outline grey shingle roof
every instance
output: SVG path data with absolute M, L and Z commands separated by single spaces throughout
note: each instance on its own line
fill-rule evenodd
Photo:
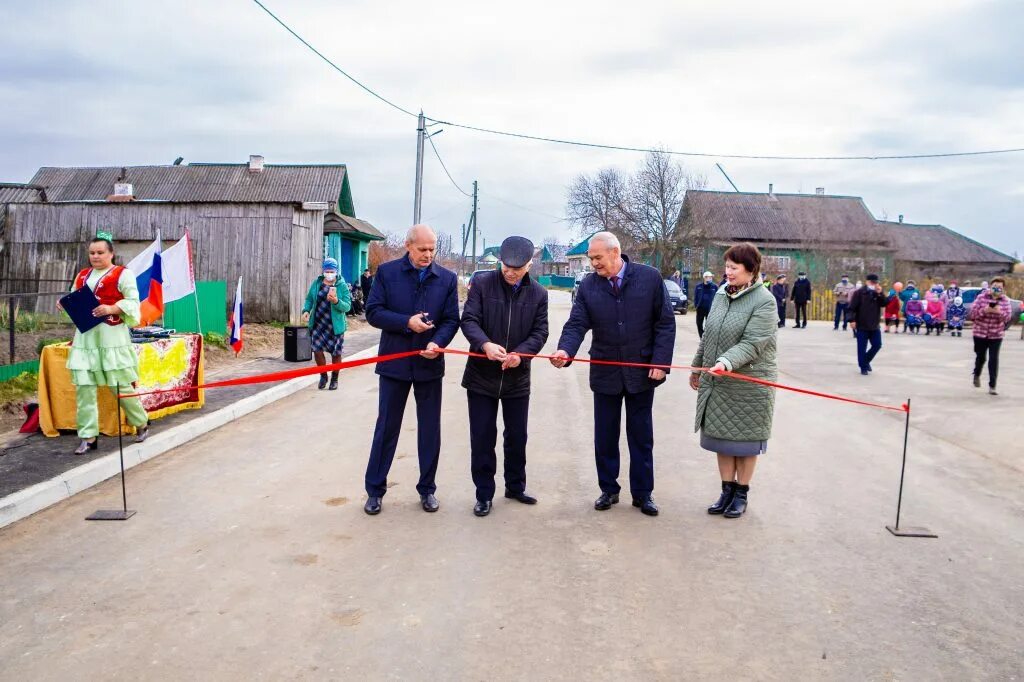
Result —
M 0 183 L 0 203 L 26 203 L 42 201 L 41 192 L 39 188 L 19 183 Z
M 1011 264 L 1016 262 L 1014 258 L 970 239 L 942 225 L 924 225 L 879 221 L 889 235 L 896 250 L 896 258 L 900 260 L 927 263 L 990 263 Z
M 797 242 L 816 241 L 836 244 L 849 243 L 885 243 L 885 237 L 876 220 L 859 197 L 828 195 L 776 194 L 691 190 L 686 193 L 684 212 L 693 218 L 705 235 L 713 240 L 730 241 L 779 242 Z
M 254 203 L 297 203 L 308 201 L 338 203 L 346 171 L 345 165 L 266 165 L 261 173 L 250 173 L 247 164 L 192 164 L 176 166 L 130 166 L 124 168 L 124 181 L 132 184 L 136 200 L 156 200 L 180 203 L 225 202 Z M 49 201 L 102 201 L 113 192 L 114 183 L 121 178 L 123 167 L 77 168 L 42 167 L 34 177 L 31 184 L 46 186 Z

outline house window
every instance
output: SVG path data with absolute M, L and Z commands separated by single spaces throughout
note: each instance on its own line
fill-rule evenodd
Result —
M 763 258 L 763 270 L 766 272 L 788 272 L 792 267 L 792 259 L 788 256 L 767 256 Z

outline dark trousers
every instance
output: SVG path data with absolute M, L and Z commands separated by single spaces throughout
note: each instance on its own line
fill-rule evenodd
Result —
M 784 328 L 786 317 L 786 303 L 777 301 L 777 305 L 779 321 L 779 326 Z
M 470 425 L 471 471 L 478 501 L 491 501 L 495 493 L 497 422 L 498 409 L 500 401 L 504 425 L 503 439 L 505 488 L 511 492 L 524 493 L 526 486 L 526 448 L 528 433 L 529 396 L 500 399 L 474 392 L 467 392 Z
M 858 329 L 856 333 L 858 364 L 861 370 L 869 370 L 870 364 L 882 347 L 882 338 L 880 330 L 867 331 Z
M 414 392 L 417 414 L 417 440 L 420 474 L 417 490 L 422 496 L 436 492 L 435 477 L 439 458 L 441 441 L 440 426 L 442 391 L 442 379 L 420 382 L 409 382 L 379 376 L 379 411 L 365 477 L 365 488 L 368 496 L 383 496 L 387 490 L 387 477 L 393 461 L 400 433 L 405 408 L 410 390 Z
M 696 311 L 696 323 L 698 331 L 699 337 L 702 337 L 704 332 L 704 324 L 710 310 L 703 310 L 699 308 Z
M 843 330 L 847 330 L 848 323 L 846 317 L 846 312 L 848 308 L 848 303 L 836 303 L 834 318 L 834 329 L 838 329 L 841 321 Z
M 617 481 L 620 467 L 620 457 L 619 444 L 622 406 L 625 401 L 627 442 L 630 456 L 629 478 L 631 495 L 641 497 L 652 493 L 654 485 L 653 447 L 653 418 L 652 413 L 654 388 L 643 393 L 610 395 L 594 393 L 595 444 L 595 455 L 600 489 L 605 493 L 618 494 L 621 489 Z
M 806 327 L 807 321 L 807 303 L 795 302 L 795 327 Z M 800 322 L 802 317 L 802 323 Z
M 976 354 L 976 358 L 974 372 L 974 377 L 980 377 L 985 365 L 987 355 L 989 375 L 989 384 L 990 388 L 996 388 L 999 364 L 999 354 L 1002 342 L 1002 339 L 985 339 L 974 337 L 974 349 Z

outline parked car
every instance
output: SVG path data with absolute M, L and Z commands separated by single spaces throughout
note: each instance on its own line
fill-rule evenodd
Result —
M 961 289 L 961 294 L 965 307 L 969 313 L 972 306 L 979 293 L 982 291 L 980 287 L 969 287 Z M 1007 326 L 1007 328 L 1020 320 L 1022 308 L 1022 301 L 1010 298 L 1012 312 L 1010 321 Z
M 577 292 L 582 281 L 589 273 L 582 272 L 576 274 L 573 288 L 571 294 L 571 300 L 574 304 Z
M 673 312 L 678 312 L 684 315 L 688 313 L 688 299 L 685 293 L 674 280 L 666 279 L 664 281 L 670 297 Z
M 492 269 L 474 270 L 470 275 L 467 282 L 467 291 L 471 289 L 474 277 L 481 273 L 490 272 L 494 270 L 493 267 Z

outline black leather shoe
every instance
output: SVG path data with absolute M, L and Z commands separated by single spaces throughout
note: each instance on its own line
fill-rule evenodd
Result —
M 336 376 L 332 376 L 328 389 L 328 390 L 333 391 L 338 390 L 338 379 Z
M 422 507 L 425 512 L 436 512 L 439 508 L 439 502 L 433 494 L 428 494 L 426 495 L 421 495 L 421 503 Z
M 485 501 L 479 501 L 475 504 L 473 512 L 476 517 L 485 517 L 491 512 L 492 506 L 492 502 L 489 500 Z
M 723 514 L 731 503 L 734 495 L 736 483 L 733 481 L 722 481 L 722 492 L 717 502 L 710 506 L 707 510 L 708 514 L 716 515 Z
M 659 514 L 659 510 L 651 495 L 649 495 L 639 498 L 633 498 L 632 505 L 640 509 L 643 514 L 650 516 L 656 516 Z
M 748 505 L 748 496 L 749 486 L 740 485 L 736 484 L 733 498 L 724 514 L 724 518 L 737 518 L 743 515 Z
M 318 389 L 321 390 L 325 389 L 327 387 L 329 379 L 327 374 L 320 374 L 320 377 L 318 385 Z
M 537 499 L 523 492 L 515 492 L 506 490 L 504 496 L 509 499 L 513 499 L 521 503 L 529 505 L 533 505 L 537 503 Z
M 369 496 L 364 506 L 364 512 L 369 515 L 376 515 L 380 513 L 382 509 L 382 498 L 378 496 Z
M 595 501 L 594 506 L 595 509 L 601 511 L 609 510 L 614 505 L 619 503 L 619 494 L 614 494 L 602 493 L 600 497 Z

